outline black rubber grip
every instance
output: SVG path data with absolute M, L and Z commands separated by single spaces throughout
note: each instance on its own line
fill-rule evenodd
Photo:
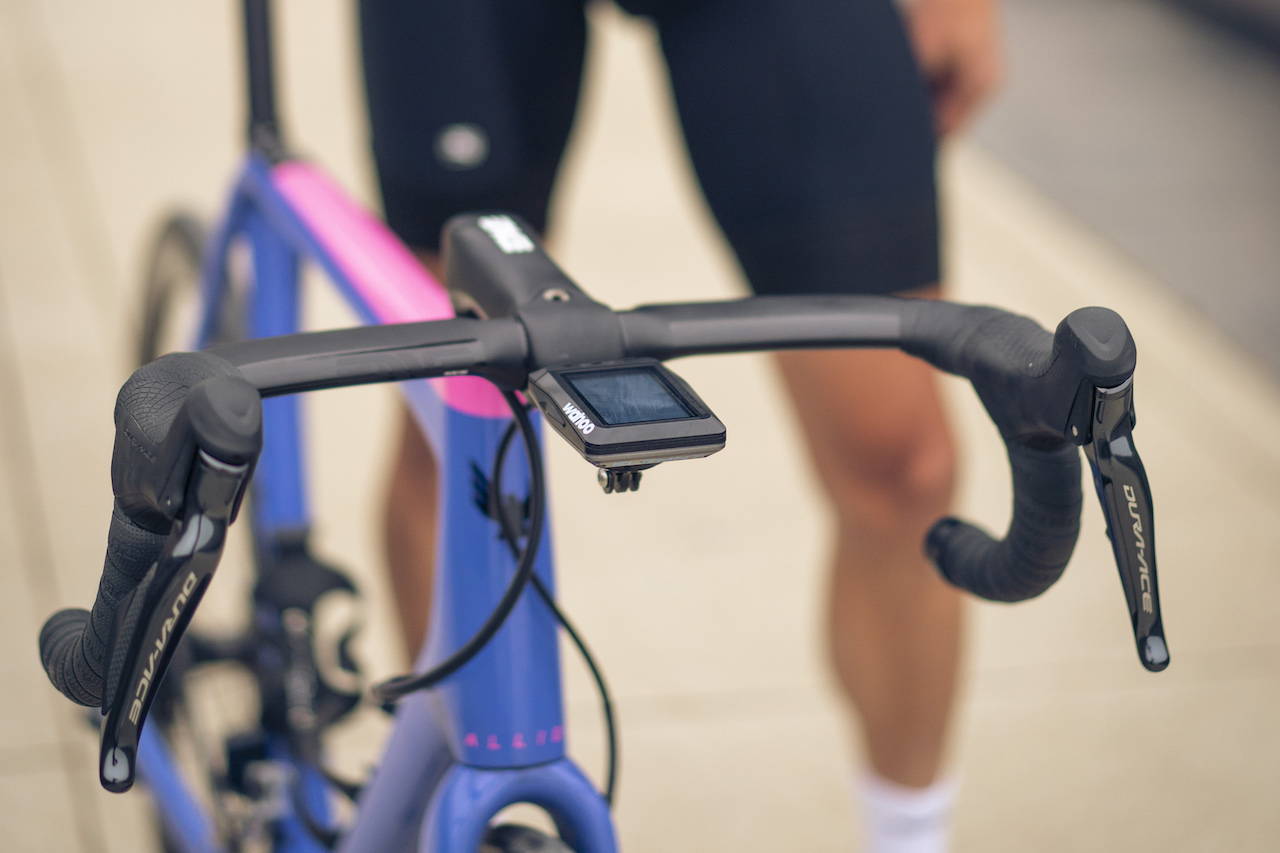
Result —
M 164 357 L 138 369 L 122 387 L 115 406 L 116 438 L 111 467 L 114 500 L 103 571 L 92 610 L 66 609 L 52 615 L 41 630 L 39 644 L 41 660 L 52 684 L 69 699 L 82 705 L 100 707 L 107 703 L 114 649 L 123 639 L 117 625 L 123 602 L 134 591 L 160 555 L 181 502 L 195 449 L 190 423 L 196 422 L 205 443 L 226 463 L 236 463 L 256 454 L 256 446 L 237 440 L 243 429 L 219 430 L 220 419 L 260 419 L 259 411 L 248 407 L 257 396 L 226 360 L 204 353 L 180 353 Z M 233 378 L 232 387 L 203 384 L 208 379 Z M 173 428 L 188 401 L 193 402 L 180 429 Z M 210 401 L 217 403 L 230 399 L 232 403 L 211 411 Z M 207 393 L 191 393 L 198 386 Z
M 116 504 L 112 512 L 104 568 L 92 610 L 66 609 L 55 613 L 45 624 L 40 635 L 40 657 L 50 680 L 58 690 L 74 702 L 91 707 L 100 707 L 104 704 L 115 618 L 122 600 L 133 591 L 160 554 L 168 534 L 148 530 L 131 521 Z
M 991 601 L 1019 602 L 1040 595 L 1061 577 L 1074 549 L 1079 532 L 1082 498 L 1079 450 L 1069 443 L 1055 449 L 1039 450 L 1014 443 L 1008 446 L 1014 493 L 1012 519 L 1004 539 L 996 540 L 979 528 L 955 518 L 944 518 L 935 524 L 926 538 L 926 550 L 943 576 L 954 585 Z
M 903 314 L 901 348 L 946 371 L 969 379 L 1006 442 L 1018 440 L 1031 446 L 1047 447 L 1069 440 L 1067 432 L 1081 387 L 1116 387 L 1131 377 L 1136 363 L 1136 347 L 1122 319 L 1113 311 L 1096 307 L 1078 309 L 1067 316 L 1052 334 L 1028 318 L 989 307 L 920 300 L 908 301 Z
M 180 503 L 187 473 L 193 457 L 193 448 L 183 441 L 188 431 L 175 435 L 172 428 L 192 389 L 205 380 L 216 377 L 240 377 L 238 370 L 224 359 L 209 353 L 173 353 L 137 369 L 119 391 L 115 408 L 116 437 L 111 465 L 112 486 L 117 502 L 127 517 L 146 528 L 160 532 L 167 531 Z M 242 461 L 217 454 L 228 463 Z

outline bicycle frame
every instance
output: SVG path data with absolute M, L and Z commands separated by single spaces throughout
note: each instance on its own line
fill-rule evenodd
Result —
M 566 753 L 556 621 L 546 606 L 528 590 L 491 643 L 464 668 L 434 690 L 402 701 L 381 764 L 361 797 L 355 823 L 342 840 L 339 850 L 405 849 L 416 835 L 421 851 L 476 850 L 493 815 L 510 804 L 526 801 L 547 810 L 565 841 L 581 853 L 613 853 L 616 842 L 607 803 Z M 220 225 L 208 247 L 202 271 L 202 320 L 195 347 L 207 344 L 227 289 L 229 253 L 234 245 L 247 242 L 252 259 L 253 285 L 249 301 L 249 332 L 252 336 L 285 335 L 299 330 L 299 274 L 303 260 L 319 265 L 364 322 L 373 324 L 443 319 L 454 315 L 447 293 L 384 226 L 356 205 L 314 166 L 289 159 L 275 164 L 255 153 L 244 165 Z M 508 584 L 515 565 L 497 524 L 474 497 L 477 476 L 485 477 L 511 416 L 500 394 L 483 379 L 462 377 L 402 383 L 402 390 L 439 462 L 440 517 L 430 634 L 416 664 L 422 670 L 442 660 L 475 632 Z M 299 399 L 292 396 L 264 400 L 264 447 L 255 478 L 253 508 L 256 537 L 263 542 L 304 533 L 309 526 Z M 159 735 L 147 729 L 139 754 L 139 773 L 149 781 L 171 837 L 189 851 L 217 850 L 212 821 L 183 783 Z M 295 762 L 282 739 L 273 745 L 274 757 L 294 763 L 304 780 L 304 796 L 313 814 L 325 820 L 326 785 L 315 769 Z M 292 816 L 284 822 L 282 851 L 323 849 Z M 550 537 L 546 534 L 534 568 L 549 590 L 555 587 Z M 511 463 L 500 491 L 524 495 L 528 472 Z

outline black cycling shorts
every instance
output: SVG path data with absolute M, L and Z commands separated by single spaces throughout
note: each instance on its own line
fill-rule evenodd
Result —
M 704 194 L 756 293 L 883 293 L 927 286 L 939 279 L 938 221 L 934 171 L 934 137 L 927 93 L 893 0 L 618 0 L 627 10 L 653 18 L 659 35 L 689 153 Z M 364 68 L 374 152 L 387 220 L 400 237 L 416 248 L 437 249 L 442 225 L 455 212 L 482 209 L 510 209 L 544 230 L 550 193 L 576 110 L 586 35 L 583 0 L 362 0 L 360 10 Z

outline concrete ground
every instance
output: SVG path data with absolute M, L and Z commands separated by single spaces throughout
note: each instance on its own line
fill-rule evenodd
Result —
M 973 605 L 967 694 L 956 728 L 954 763 L 962 779 L 956 849 L 990 851 L 1135 849 L 1269 851 L 1279 840 L 1280 656 L 1271 602 L 1279 595 L 1280 395 L 1235 344 L 991 158 L 963 143 L 948 153 L 946 167 L 954 297 L 1012 307 L 1051 325 L 1075 306 L 1104 303 L 1126 316 L 1140 345 L 1138 437 L 1157 499 L 1162 586 L 1173 664 L 1157 676 L 1138 666 L 1098 510 L 1091 508 L 1068 576 L 1042 599 L 1017 607 Z M 93 737 L 47 684 L 34 654 L 37 626 L 54 607 L 89 601 L 101 565 L 113 396 L 127 369 L 141 238 L 158 210 L 177 199 L 213 213 L 239 150 L 238 53 L 232 4 L 90 4 L 17 0 L 0 5 L 0 453 L 0 549 L 10 583 L 0 600 L 1 668 L 9 701 L 0 706 L 0 837 L 6 850 L 137 851 L 148 843 L 144 800 L 96 789 Z M 628 851 L 853 850 L 858 826 L 849 804 L 853 744 L 819 656 L 826 521 L 766 358 L 733 356 L 679 366 L 732 430 L 730 448 L 707 462 L 659 468 L 638 495 L 605 498 L 567 447 L 550 449 L 563 600 L 608 668 L 623 724 L 624 771 L 617 820 Z M 741 285 L 687 176 L 647 29 L 601 11 L 585 117 L 558 205 L 557 257 L 594 295 L 615 304 L 734 295 Z M 392 392 L 375 388 L 321 394 L 311 402 L 319 551 L 353 570 L 369 595 L 369 626 L 360 649 L 372 678 L 398 670 L 390 613 L 376 558 L 377 485 L 383 473 Z M 298 144 L 366 201 L 371 199 L 347 2 L 332 0 L 284 9 L 286 118 Z M 960 510 L 998 528 L 1009 512 L 1006 465 L 994 432 L 961 383 L 950 384 L 966 463 Z M 572 663 L 568 686 L 573 750 L 590 773 L 600 766 L 599 729 L 590 684 Z M 341 731 L 334 749 L 342 766 L 358 770 L 374 762 L 385 723 L 369 712 Z M 245 585 L 243 570 L 228 564 L 206 609 L 227 619 Z M 352 321 L 318 285 L 309 309 L 317 327 Z

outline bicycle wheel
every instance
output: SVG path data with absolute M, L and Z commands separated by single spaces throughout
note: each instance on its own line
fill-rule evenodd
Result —
M 288 721 L 285 676 L 295 640 L 280 621 L 287 609 L 305 612 L 312 627 L 319 599 L 331 593 L 357 593 L 340 571 L 311 557 L 304 543 L 262 543 L 249 524 L 252 546 L 242 555 L 244 564 L 251 567 L 253 617 L 245 627 L 203 633 L 198 619 L 175 650 L 175 658 L 153 701 L 148 726 L 168 744 L 173 761 L 182 765 L 184 780 L 207 810 L 220 841 L 232 849 L 261 849 L 272 844 L 281 815 L 271 814 L 276 793 L 249 772 L 251 766 L 283 762 L 267 742 L 291 743 L 292 723 Z M 140 363 L 146 363 L 169 351 L 192 349 L 208 309 L 201 286 L 208 232 L 196 215 L 179 209 L 165 217 L 154 231 L 145 256 L 135 354 Z M 332 666 L 315 673 L 311 733 L 317 734 L 357 707 L 360 693 L 349 682 L 332 678 L 339 669 L 359 677 L 347 647 L 355 628 L 340 630 L 332 626 Z M 208 345 L 246 338 L 251 287 L 249 267 L 230 263 L 227 280 L 220 282 Z M 232 702 L 226 694 L 212 695 L 209 688 L 235 671 L 240 679 L 230 685 L 245 691 Z M 181 849 L 157 814 L 154 839 L 164 853 Z M 275 573 L 266 572 L 264 560 L 275 566 Z M 312 649 L 310 632 L 303 648 Z M 229 261 L 249 260 L 234 254 Z M 234 561 L 228 552 L 224 564 Z
M 187 210 L 177 210 L 164 218 L 155 232 L 147 250 L 144 270 L 137 343 L 135 353 L 138 364 L 144 364 L 167 352 L 192 348 L 194 343 L 200 309 L 200 275 L 208 231 L 198 217 Z M 216 324 L 213 343 L 229 341 L 244 337 L 244 288 L 234 287 L 225 288 Z
M 505 824 L 490 828 L 479 853 L 572 853 L 571 849 L 558 839 L 550 837 L 539 831 L 531 828 L 513 824 Z
M 133 354 L 137 364 L 145 364 L 168 352 L 190 349 L 194 344 L 201 316 L 201 269 L 206 243 L 207 230 L 198 216 L 188 210 L 176 210 L 162 218 L 147 244 L 142 271 L 137 331 Z M 190 642 L 178 649 L 179 656 L 155 695 L 148 725 L 173 749 L 179 738 L 176 715 L 185 696 L 184 678 Z M 215 326 L 217 340 L 230 340 L 243 328 L 243 289 L 227 288 Z M 155 848 L 166 853 L 174 853 L 185 848 L 172 837 L 157 811 L 153 820 Z M 211 801 L 218 797 L 216 770 L 201 763 L 200 768 L 212 774 L 208 780 L 201 778 L 199 783 L 208 787 L 207 795 Z

